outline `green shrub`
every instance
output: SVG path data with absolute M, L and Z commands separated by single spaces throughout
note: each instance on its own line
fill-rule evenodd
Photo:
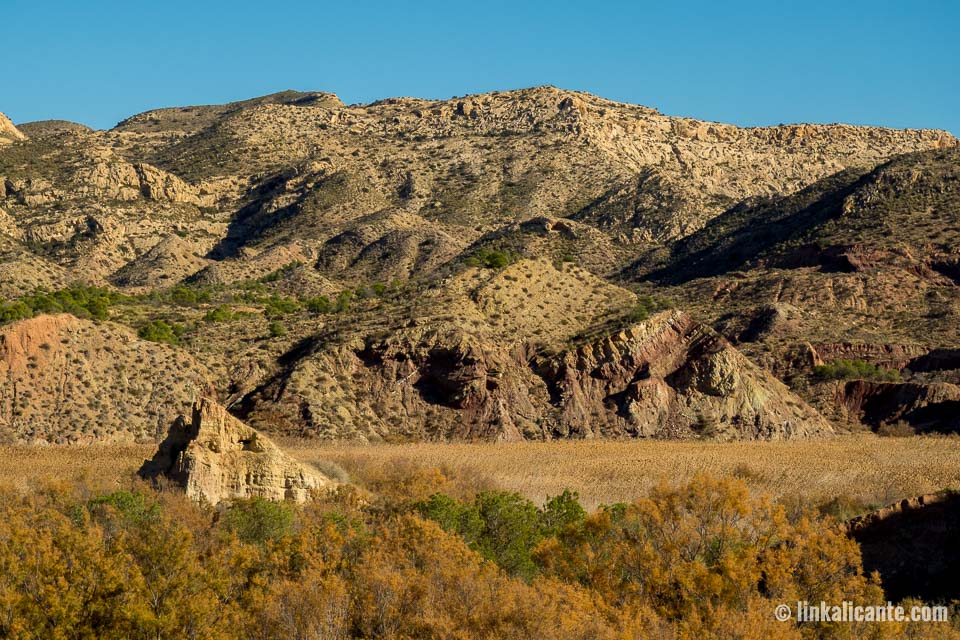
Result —
M 509 573 L 529 579 L 537 572 L 532 552 L 543 539 L 555 535 L 562 529 L 583 522 L 587 514 L 579 503 L 577 493 L 568 491 L 549 499 L 542 509 L 519 494 L 497 491 L 485 491 L 477 494 L 472 503 L 461 503 L 445 495 L 437 494 L 418 504 L 417 508 L 421 515 L 438 523 L 443 529 L 461 535 L 470 547 L 486 558 L 495 562 Z
M 158 319 L 149 322 L 140 327 L 138 334 L 141 339 L 147 340 L 153 342 L 164 343 L 172 345 L 178 345 L 181 337 L 186 329 L 182 326 L 175 323 L 168 323 L 163 320 Z
M 294 299 L 289 297 L 273 294 L 264 303 L 265 307 L 264 314 L 267 318 L 278 318 L 301 309 L 300 303 Z
M 329 313 L 343 313 L 350 310 L 352 302 L 355 298 L 366 299 L 381 295 L 378 291 L 380 286 L 384 292 L 386 289 L 385 285 L 375 285 L 370 287 L 364 286 L 358 287 L 357 291 L 345 290 L 341 291 L 333 302 L 329 297 L 324 295 L 317 297 L 304 299 L 303 304 L 306 309 L 312 313 L 324 314 Z
M 285 326 L 279 321 L 274 321 L 270 322 L 268 328 L 270 336 L 274 338 L 279 337 L 285 336 L 287 332 Z
M 211 297 L 209 292 L 184 285 L 176 285 L 176 286 L 160 295 L 161 301 L 170 303 L 181 306 L 192 306 L 209 302 Z
M 444 530 L 459 533 L 471 547 L 475 548 L 482 534 L 484 524 L 476 507 L 472 504 L 463 504 L 454 499 L 443 494 L 435 494 L 418 505 L 418 509 L 423 516 L 438 523 Z
M 373 290 L 369 286 L 365 285 L 359 285 L 354 292 L 354 294 L 357 298 L 362 300 L 371 298 L 375 297 Z
M 579 502 L 578 494 L 569 490 L 564 490 L 561 494 L 548 499 L 542 511 L 541 520 L 541 529 L 543 534 L 547 536 L 555 535 L 567 526 L 576 524 L 586 519 L 587 513 Z
M 814 375 L 821 380 L 837 380 L 860 379 L 887 382 L 895 382 L 900 380 L 899 371 L 886 369 L 856 358 L 855 360 L 839 359 L 830 363 L 814 367 Z
M 354 295 L 350 290 L 343 290 L 338 296 L 336 302 L 335 310 L 341 313 L 349 311 Z
M 6 303 L 0 302 L 0 323 L 6 323 L 33 317 L 34 313 L 33 309 L 28 305 L 20 300 L 14 302 Z
M 642 322 L 647 319 L 653 314 L 666 309 L 672 308 L 672 304 L 668 301 L 664 299 L 645 294 L 638 294 L 636 302 L 633 308 L 628 312 L 627 317 L 628 322 L 635 323 Z
M 304 305 L 307 310 L 312 313 L 322 314 L 329 313 L 333 310 L 333 304 L 327 296 L 318 296 L 320 297 L 309 298 L 304 300 Z
M 481 249 L 476 255 L 472 256 L 466 260 L 466 264 L 470 266 L 490 268 L 491 269 L 502 269 L 516 260 L 516 257 L 508 251 L 504 251 L 488 249 Z
M 240 540 L 247 543 L 263 544 L 269 541 L 278 540 L 291 533 L 293 524 L 293 510 L 288 504 L 274 502 L 260 497 L 256 497 L 246 500 L 238 500 L 225 512 L 222 518 L 222 524 L 227 530 L 235 532 Z
M 106 495 L 95 497 L 87 502 L 87 509 L 93 515 L 98 515 L 108 507 L 113 509 L 127 522 L 134 524 L 156 520 L 159 516 L 160 510 L 160 505 L 147 499 L 146 495 L 138 491 L 129 491 L 121 490 Z
M 204 321 L 218 323 L 231 321 L 236 317 L 228 305 L 222 304 L 207 312 L 204 317 Z
M 74 285 L 68 288 L 56 291 L 49 291 L 40 287 L 33 293 L 8 303 L 0 302 L 0 323 L 30 318 L 36 315 L 48 313 L 68 313 L 80 318 L 103 320 L 109 318 L 109 309 L 111 305 L 125 298 L 121 295 L 103 288 L 91 287 L 84 285 Z

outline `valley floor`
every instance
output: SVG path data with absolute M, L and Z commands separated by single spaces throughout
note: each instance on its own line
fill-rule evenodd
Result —
M 602 503 L 632 501 L 662 479 L 674 484 L 686 481 L 700 471 L 717 476 L 737 476 L 755 490 L 789 501 L 797 500 L 822 505 L 839 498 L 836 509 L 853 512 L 946 488 L 960 488 L 960 437 L 881 438 L 866 433 L 829 439 L 776 442 L 562 441 L 544 443 L 414 444 L 363 446 L 288 439 L 281 444 L 291 455 L 325 469 L 331 462 L 341 466 L 355 481 L 375 486 L 392 477 L 404 477 L 410 469 L 439 467 L 470 485 L 517 491 L 538 502 L 569 488 L 579 493 L 584 506 L 591 509 Z M 154 445 L 93 445 L 64 447 L 0 446 L 0 486 L 25 488 L 55 478 L 67 481 L 82 477 L 96 488 L 110 489 L 128 486 L 141 462 L 153 454 Z

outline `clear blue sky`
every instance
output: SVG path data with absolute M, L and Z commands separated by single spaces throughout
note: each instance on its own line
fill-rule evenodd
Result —
M 625 2 L 602 0 L 574 2 L 471 1 L 355 2 L 156 0 L 152 2 L 1 0 L 0 9 L 0 108 L 16 122 L 53 118 L 68 119 L 103 128 L 127 116 L 153 107 L 226 102 L 286 89 L 335 91 L 348 104 L 399 95 L 435 98 L 547 84 L 659 108 L 664 113 L 749 125 L 838 121 L 899 127 L 935 127 L 960 133 L 960 2 L 931 0 L 798 2 L 754 1 Z

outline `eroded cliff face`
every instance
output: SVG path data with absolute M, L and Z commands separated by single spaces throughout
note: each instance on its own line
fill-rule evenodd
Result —
M 188 184 L 176 176 L 145 163 L 128 163 L 107 152 L 88 152 L 87 165 L 77 171 L 74 177 L 79 194 L 114 200 L 127 201 L 142 198 L 149 200 L 197 204 L 201 203 L 200 190 L 196 187 Z
M 152 460 L 146 462 L 140 470 L 140 475 L 148 479 L 163 476 L 182 486 L 190 499 L 216 505 L 224 501 L 240 498 L 259 497 L 277 501 L 288 500 L 304 503 L 314 491 L 331 489 L 336 483 L 325 475 L 290 458 L 265 436 L 230 415 L 225 408 L 208 398 L 201 398 L 193 406 L 191 416 L 178 418 Z
M 846 411 L 848 419 L 857 420 L 873 428 L 896 423 L 904 423 L 919 432 L 960 433 L 960 386 L 945 382 L 923 383 L 907 382 L 903 383 L 877 382 L 862 380 L 855 380 L 836 384 L 836 404 Z
M 524 439 L 627 437 L 774 439 L 831 434 L 831 427 L 819 414 L 768 373 L 753 364 L 720 336 L 680 311 L 668 311 L 612 335 L 560 353 L 539 352 L 534 344 L 480 336 L 461 329 L 407 329 L 384 338 L 358 337 L 338 347 L 319 349 L 303 358 L 246 399 L 243 410 L 252 422 L 303 435 L 371 440 Z
M 411 328 L 385 338 L 357 336 L 337 346 L 319 346 L 245 398 L 242 411 L 253 425 L 299 435 L 379 441 L 470 439 L 499 440 L 543 439 L 549 436 L 549 429 L 542 419 L 551 412 L 544 383 L 526 366 L 524 355 L 456 326 Z
M 905 500 L 846 522 L 847 531 L 860 545 L 865 572 L 878 571 L 886 597 L 894 601 L 909 597 L 918 597 L 925 601 L 948 602 L 960 597 L 956 576 L 960 568 L 960 555 L 955 544 L 957 531 L 960 526 L 960 496 L 952 490 Z
M 682 438 L 700 435 L 724 439 L 778 439 L 829 434 L 833 429 L 818 413 L 767 372 L 751 362 L 714 331 L 681 312 L 673 310 L 600 341 L 538 362 L 537 368 L 548 383 L 560 409 L 558 435 L 598 436 L 603 435 L 629 435 Z

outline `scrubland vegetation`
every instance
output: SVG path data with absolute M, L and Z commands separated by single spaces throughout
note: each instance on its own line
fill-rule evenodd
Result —
M 503 269 L 509 265 L 517 259 L 511 252 L 492 249 L 481 249 L 474 255 L 469 257 L 464 261 L 467 266 L 482 267 L 492 269 Z
M 377 282 L 352 289 L 344 289 L 334 296 L 316 296 L 294 297 L 271 292 L 264 285 L 276 282 L 299 266 L 295 261 L 256 281 L 245 281 L 231 287 L 205 287 L 180 284 L 170 288 L 134 295 L 123 294 L 107 289 L 78 284 L 59 290 L 37 289 L 31 294 L 7 301 L 0 299 L 0 325 L 44 314 L 67 313 L 83 319 L 112 320 L 131 325 L 142 339 L 177 346 L 185 335 L 195 331 L 205 323 L 226 323 L 255 314 L 250 307 L 259 307 L 269 323 L 269 333 L 273 337 L 283 334 L 281 320 L 286 316 L 304 311 L 311 314 L 343 314 L 351 311 L 356 301 L 376 300 L 396 293 L 403 286 L 397 282 L 386 284 Z M 195 318 L 189 322 L 173 320 L 182 316 L 184 311 Z
M 742 481 L 698 475 L 686 483 L 658 485 L 633 502 L 602 506 L 588 515 L 571 492 L 558 495 L 540 507 L 520 495 L 479 486 L 473 477 L 433 468 L 396 465 L 388 472 L 299 507 L 248 499 L 218 510 L 190 503 L 179 493 L 130 481 L 120 490 L 94 490 L 90 484 L 49 483 L 28 492 L 5 490 L 0 497 L 0 637 L 25 638 L 667 638 L 840 638 L 949 637 L 957 631 L 943 624 L 834 625 L 778 623 L 771 612 L 779 602 L 852 600 L 863 603 L 884 603 L 881 587 L 862 571 L 858 548 L 830 519 L 813 512 L 788 508 L 750 490 Z
M 883 603 L 882 586 L 862 572 L 858 548 L 838 527 L 840 520 L 888 501 L 958 484 L 955 439 L 925 437 L 893 440 L 868 436 L 774 443 L 591 442 L 374 446 L 286 444 L 285 450 L 352 484 L 311 504 L 296 506 L 249 500 L 221 510 L 192 504 L 177 491 L 133 481 L 133 472 L 152 446 L 2 447 L 0 460 L 0 637 L 25 638 L 802 638 L 953 638 L 957 631 L 948 625 L 796 625 L 773 620 L 774 605 L 799 599 Z
M 895 382 L 900 380 L 900 375 L 898 371 L 888 369 L 860 360 L 839 359 L 827 364 L 819 365 L 814 368 L 815 377 L 826 380 L 836 380 L 861 379 L 888 382 Z
M 32 294 L 10 301 L 0 300 L 0 324 L 33 317 L 45 313 L 69 313 L 81 318 L 106 319 L 109 314 L 109 307 L 125 296 L 103 288 L 76 285 L 69 288 L 56 291 L 38 289 Z
M 906 498 L 960 486 L 960 440 L 950 436 L 919 436 L 908 438 L 880 438 L 868 433 L 826 439 L 773 442 L 687 442 L 642 440 L 493 443 L 420 443 L 368 446 L 295 439 L 279 440 L 287 453 L 324 471 L 328 463 L 335 463 L 366 484 L 386 485 L 397 469 L 442 468 L 460 477 L 469 477 L 475 490 L 497 489 L 520 493 L 539 505 L 568 489 L 578 493 L 580 502 L 590 511 L 602 504 L 633 501 L 662 481 L 686 482 L 699 472 L 743 480 L 751 490 L 785 501 L 794 500 L 845 518 Z M 142 462 L 153 455 L 155 445 L 94 445 L 72 447 L 0 446 L 0 487 L 12 486 L 24 492 L 48 477 L 98 479 L 98 488 L 110 490 L 120 487 Z

